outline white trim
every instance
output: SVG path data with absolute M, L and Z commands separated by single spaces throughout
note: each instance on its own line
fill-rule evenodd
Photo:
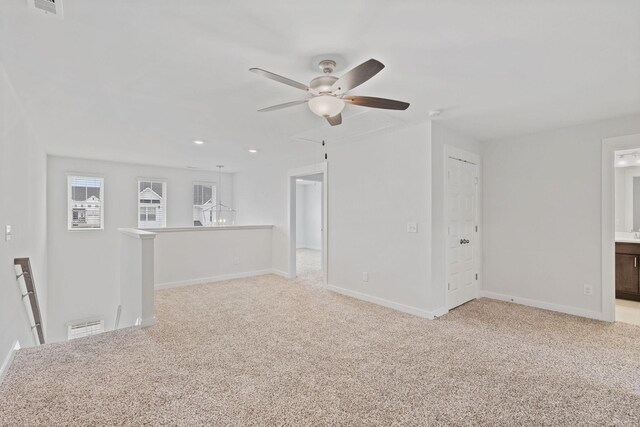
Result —
M 233 226 L 209 226 L 211 227 L 203 226 L 175 227 L 159 228 L 144 228 L 143 231 L 150 231 L 156 233 L 176 232 L 193 231 L 199 232 L 206 231 L 216 231 L 239 230 L 266 229 L 272 229 L 274 225 L 235 225 Z
M 143 328 L 149 327 L 154 325 L 158 323 L 157 320 L 157 318 L 155 316 L 150 319 L 141 319 L 140 324 L 139 326 Z
M 118 228 L 118 231 L 126 235 L 134 238 L 143 239 L 154 239 L 157 233 L 146 230 L 142 230 L 131 228 Z
M 553 311 L 567 314 L 577 316 L 589 318 L 597 320 L 604 320 L 603 313 L 596 311 L 569 306 L 567 306 L 531 299 L 506 295 L 488 291 L 481 291 L 479 296 L 486 298 L 514 303 L 531 307 Z
M 601 318 L 606 321 L 615 322 L 615 178 L 614 155 L 615 151 L 636 148 L 640 147 L 640 133 L 618 137 L 606 138 L 602 139 L 602 171 L 601 204 L 602 208 L 601 215 L 601 239 L 602 251 L 601 256 L 602 262 L 601 269 L 602 273 L 601 282 Z
M 217 205 L 219 196 L 217 186 L 218 186 L 217 182 L 207 181 L 192 181 L 192 194 L 195 187 L 197 185 L 203 186 L 207 186 L 211 187 L 212 191 L 212 204 L 214 209 Z M 193 225 L 193 227 L 199 227 L 197 228 L 206 227 L 211 227 L 209 226 L 197 226 Z M 198 206 L 192 200 L 192 207 Z M 193 223 L 193 218 L 191 222 Z
M 227 274 L 209 277 L 172 282 L 157 284 L 155 286 L 155 290 L 160 290 L 195 285 L 205 284 L 230 280 L 235 279 L 251 277 L 272 274 L 284 275 L 283 273 L 273 269 L 266 269 L 262 270 L 259 270 Z
M 105 179 L 103 175 L 100 175 L 88 173 L 75 173 L 67 172 L 67 231 L 77 232 L 78 231 L 104 231 L 105 227 L 105 219 L 104 215 L 105 209 L 105 199 L 104 197 L 105 193 L 104 189 L 105 183 Z M 92 178 L 100 180 L 100 228 L 72 228 L 72 212 L 71 214 L 72 197 L 71 182 L 73 177 L 84 178 Z
M 477 181 L 476 190 L 476 215 L 478 231 L 477 232 L 477 244 L 473 246 L 477 251 L 475 262 L 475 268 L 478 275 L 478 278 L 476 286 L 476 298 L 480 293 L 482 289 L 482 276 L 483 242 L 482 235 L 483 231 L 482 204 L 482 164 L 480 155 L 466 151 L 452 145 L 444 144 L 444 175 L 443 204 L 442 208 L 444 212 L 444 246 L 440 250 L 444 250 L 445 276 L 442 285 L 444 289 L 445 299 L 445 308 L 448 312 L 450 304 L 449 301 L 448 283 L 449 277 L 449 254 L 448 247 L 449 241 L 448 188 L 448 159 L 452 158 L 465 161 L 473 164 L 477 167 L 476 174 Z
M 19 345 L 19 341 L 15 339 L 14 343 L 4 359 L 3 363 L 0 367 L 0 385 L 4 381 L 10 366 L 14 359 L 16 350 L 20 348 Z
M 447 314 L 450 310 L 445 307 L 447 306 L 442 306 L 444 307 L 441 307 L 431 311 L 431 312 L 435 319 L 443 316 Z
M 288 273 L 278 269 L 273 268 L 275 269 L 271 269 L 271 274 L 273 274 L 286 278 L 290 279 L 293 277 L 290 277 Z
M 287 176 L 288 208 L 288 230 L 289 238 L 288 251 L 289 259 L 288 266 L 289 272 L 287 277 L 292 278 L 296 278 L 296 245 L 296 178 L 309 175 L 322 174 L 322 245 L 323 286 L 327 286 L 329 277 L 328 258 L 328 170 L 328 166 L 327 161 L 315 164 L 290 170 Z
M 136 210 L 137 228 L 141 229 L 164 228 L 166 227 L 168 214 L 168 201 L 167 197 L 168 189 L 168 179 L 137 177 L 136 198 Z M 150 207 L 155 207 L 151 204 L 148 206 L 144 206 L 140 202 L 140 182 L 161 183 L 163 192 L 159 206 L 163 212 L 163 219 L 161 227 L 142 227 L 140 219 L 140 208 L 143 207 L 147 208 Z M 153 192 L 152 186 L 151 191 Z
M 326 285 L 327 290 L 349 297 L 368 302 L 413 315 L 432 320 L 443 314 L 441 309 L 434 311 L 430 311 L 411 306 L 406 305 L 356 291 L 332 285 Z

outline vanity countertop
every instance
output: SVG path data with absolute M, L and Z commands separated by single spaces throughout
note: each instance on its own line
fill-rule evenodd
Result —
M 640 237 L 640 233 L 626 232 L 616 232 L 615 235 L 615 242 L 618 243 L 631 243 L 640 244 L 640 238 L 635 238 L 634 235 L 638 234 Z

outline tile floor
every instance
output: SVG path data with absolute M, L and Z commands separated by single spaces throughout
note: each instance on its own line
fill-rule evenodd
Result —
M 640 302 L 638 301 L 625 300 L 621 299 L 616 299 L 616 316 L 615 314 L 616 321 L 632 324 L 640 326 Z

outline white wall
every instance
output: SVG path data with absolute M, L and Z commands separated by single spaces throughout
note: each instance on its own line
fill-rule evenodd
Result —
M 48 160 L 47 181 L 48 200 L 47 211 L 48 222 L 49 274 L 49 331 L 51 341 L 66 340 L 66 322 L 93 317 L 104 317 L 106 330 L 113 328 L 118 300 L 119 278 L 119 227 L 137 228 L 137 181 L 138 177 L 167 179 L 167 227 L 192 226 L 193 181 L 217 182 L 217 172 L 199 171 L 90 160 L 56 157 L 50 156 Z M 67 231 L 67 173 L 79 173 L 97 174 L 104 177 L 105 231 Z M 223 174 L 222 196 L 226 204 L 230 204 L 232 199 L 233 175 Z
M 297 247 L 310 249 L 321 250 L 322 232 L 322 184 L 319 182 L 296 183 L 296 235 Z
M 271 228 L 257 228 L 255 229 L 216 229 L 180 231 L 156 231 L 155 246 L 155 279 L 156 287 L 167 287 L 210 282 L 271 272 L 272 261 L 271 256 Z
M 484 147 L 484 256 L 484 290 L 495 295 L 509 296 L 524 302 L 591 317 L 598 317 L 602 310 L 601 291 L 601 178 L 602 138 L 640 133 L 640 116 L 632 116 L 487 143 Z M 593 285 L 594 296 L 584 296 L 583 289 L 586 284 Z
M 441 124 L 427 122 L 388 130 L 335 144 L 328 142 L 328 279 L 330 285 L 352 295 L 421 315 L 432 315 L 444 306 L 444 265 L 432 268 L 432 259 L 444 262 L 444 212 L 442 208 L 444 193 L 444 144 L 450 144 L 480 155 L 480 143 L 451 131 Z M 306 158 L 290 159 L 263 168 L 236 174 L 234 193 L 241 223 L 272 223 L 278 225 L 274 230 L 273 257 L 274 267 L 283 271 L 288 271 L 288 260 L 286 175 L 288 170 L 318 162 L 320 154 Z M 419 233 L 406 233 L 407 222 L 417 222 Z M 369 282 L 363 282 L 362 274 L 369 272 Z
M 0 248 L 0 370 L 17 339 L 23 347 L 34 343 L 16 280 L 13 267 L 13 259 L 17 257 L 30 257 L 40 306 L 42 313 L 46 332 L 47 320 L 46 251 L 46 226 L 45 213 L 46 199 L 45 184 L 46 156 L 31 128 L 13 87 L 4 69 L 0 63 L 0 200 L 0 225 L 1 229 Z M 7 243 L 4 234 L 6 224 L 13 227 L 13 239 Z
M 424 311 L 429 308 L 431 264 L 430 256 L 431 228 L 431 160 L 430 127 L 426 122 L 401 129 L 379 133 L 344 143 L 329 152 L 328 193 L 329 222 L 328 251 L 329 284 L 349 291 L 356 292 L 388 302 Z M 407 222 L 417 222 L 419 232 L 415 234 L 406 232 Z M 369 282 L 363 282 L 361 274 L 366 271 L 369 275 Z
M 321 153 L 312 153 L 308 155 L 292 158 L 283 158 L 262 166 L 234 174 L 234 206 L 237 211 L 237 224 L 246 225 L 273 225 L 272 234 L 272 267 L 282 275 L 286 275 L 288 271 L 288 242 L 287 187 L 288 183 L 287 172 L 292 169 L 323 161 Z
M 426 315 L 429 306 L 431 275 L 431 132 L 429 122 L 385 131 L 352 140 L 327 145 L 328 157 L 328 281 L 332 286 L 378 302 Z M 273 259 L 274 267 L 288 272 L 287 203 L 287 171 L 321 161 L 321 153 L 304 158 L 290 159 L 258 169 L 236 174 L 234 193 L 241 223 L 274 223 Z M 419 234 L 406 233 L 407 222 L 418 222 Z M 364 283 L 361 276 L 364 271 L 369 272 L 369 281 Z

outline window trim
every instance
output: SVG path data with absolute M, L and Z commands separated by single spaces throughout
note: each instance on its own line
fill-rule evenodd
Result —
M 144 176 L 139 176 L 136 180 L 136 228 L 140 229 L 167 228 L 168 206 L 168 199 L 167 195 L 168 191 L 168 179 L 164 178 L 152 178 Z M 148 203 L 144 203 L 145 206 L 141 206 L 139 195 L 140 195 L 140 183 L 142 182 L 162 183 L 163 187 L 163 192 L 162 201 L 165 202 L 160 204 Z M 163 224 L 159 226 L 145 227 L 141 227 L 140 220 L 140 208 L 143 207 L 148 208 L 153 207 L 157 209 L 162 206 L 164 207 Z
M 191 187 L 191 205 L 192 211 L 195 205 L 193 199 L 193 190 L 196 185 L 211 186 L 212 188 L 212 194 L 215 194 L 215 199 L 213 205 L 216 206 L 218 197 L 217 190 L 217 185 L 218 185 L 217 181 L 203 181 L 193 181 Z M 191 222 L 194 227 L 207 227 L 204 225 L 196 226 L 194 223 L 193 214 L 192 214 L 192 218 Z M 213 218 L 212 221 L 213 223 Z
M 104 231 L 105 227 L 105 217 L 104 213 L 105 209 L 105 205 L 104 190 L 105 180 L 103 175 L 99 175 L 88 173 L 80 173 L 70 172 L 66 174 L 67 176 L 67 231 L 76 232 Z M 99 179 L 100 181 L 100 228 L 73 228 L 72 225 L 73 220 L 72 207 L 72 181 L 73 177 Z

